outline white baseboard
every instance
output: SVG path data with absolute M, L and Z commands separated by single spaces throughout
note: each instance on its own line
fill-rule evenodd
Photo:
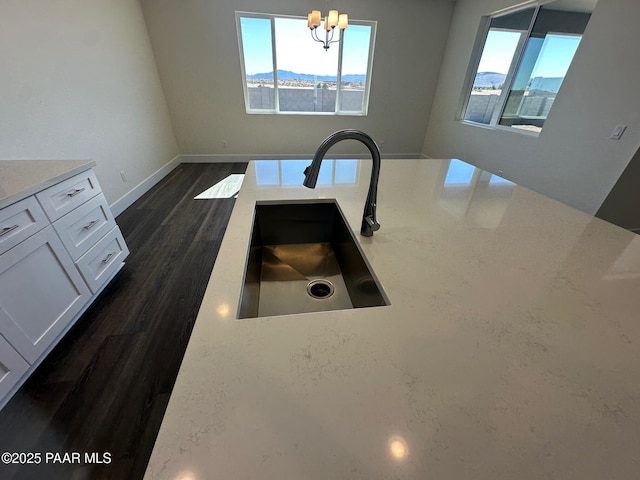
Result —
M 110 205 L 114 217 L 117 216 L 132 204 L 139 198 L 167 175 L 180 164 L 180 155 L 178 155 L 154 173 L 138 184 L 134 188 Z

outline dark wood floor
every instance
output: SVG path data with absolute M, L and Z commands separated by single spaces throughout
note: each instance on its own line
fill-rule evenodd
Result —
M 138 479 L 144 474 L 179 367 L 234 203 L 234 199 L 197 200 L 193 198 L 229 174 L 245 172 L 246 164 L 182 164 L 116 219 L 131 252 L 122 271 L 40 366 L 0 413 L 0 452 L 42 452 L 42 464 L 19 467 L 0 465 L 0 479 Z M 111 461 L 108 465 L 66 464 L 44 464 L 44 452 L 110 453 Z

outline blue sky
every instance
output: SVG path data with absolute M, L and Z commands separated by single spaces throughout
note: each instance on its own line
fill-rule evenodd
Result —
M 276 18 L 276 50 L 278 69 L 317 75 L 335 75 L 337 71 L 338 51 L 338 44 L 332 44 L 326 52 L 321 44 L 312 40 L 306 19 L 290 18 Z M 270 19 L 242 18 L 241 21 L 246 73 L 248 75 L 272 71 Z M 367 70 L 367 63 L 369 47 L 370 27 L 350 24 L 345 33 L 345 42 L 343 56 L 343 74 L 365 74 Z M 325 33 L 320 26 L 317 32 L 322 39 Z
M 549 35 L 545 38 L 540 55 L 531 77 L 564 77 L 581 40 L 580 36 L 560 35 Z M 492 30 L 487 38 L 479 66 L 478 72 L 496 72 L 506 74 L 517 45 L 521 33 L 513 32 Z
M 290 18 L 276 18 L 276 53 L 279 69 L 317 75 L 335 75 L 337 71 L 338 53 L 338 44 L 334 44 L 325 52 L 321 44 L 312 40 L 306 19 L 292 17 Z M 246 71 L 248 75 L 272 71 L 271 19 L 246 17 L 241 19 Z M 547 35 L 533 73 L 531 77 L 564 77 L 581 39 L 579 36 L 559 35 Z M 487 38 L 477 72 L 490 72 L 507 73 L 520 36 L 520 32 L 491 30 Z M 366 74 L 369 47 L 370 27 L 350 24 L 345 33 L 345 43 L 343 55 L 343 74 Z M 319 37 L 324 38 L 325 33 L 321 25 L 318 29 Z
M 548 34 L 545 39 L 540 55 L 531 77 L 564 77 L 575 54 L 581 39 L 579 36 L 559 35 Z

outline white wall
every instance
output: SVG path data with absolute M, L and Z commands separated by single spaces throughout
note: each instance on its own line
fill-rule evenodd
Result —
M 640 16 L 640 3 L 636 0 L 599 0 L 572 64 L 542 132 L 538 138 L 512 132 L 507 132 L 465 125 L 454 119 L 481 17 L 522 2 L 518 0 L 458 0 L 454 14 L 433 108 L 422 152 L 431 157 L 457 157 L 493 172 L 504 170 L 504 176 L 520 184 L 550 196 L 591 214 L 596 212 L 640 145 L 640 63 L 638 53 L 638 20 Z M 614 126 L 619 123 L 629 126 L 622 140 L 616 141 L 608 138 Z
M 178 152 L 142 12 L 138 0 L 0 0 L 0 159 L 92 159 L 96 161 L 96 174 L 111 204 L 173 159 Z M 129 182 L 123 183 L 119 174 L 124 169 Z
M 212 0 L 141 0 L 181 154 L 312 154 L 325 136 L 339 128 L 358 128 L 370 134 L 379 142 L 384 141 L 383 152 L 404 153 L 420 153 L 422 146 L 453 7 L 453 2 L 442 0 L 405 0 L 401 2 L 358 0 L 329 3 L 333 7 L 346 11 L 352 19 L 377 20 L 378 24 L 368 116 L 247 115 L 245 111 L 235 19 L 235 10 L 304 16 L 314 8 L 326 9 L 325 2 L 316 0 L 238 0 L 234 1 Z M 348 154 L 362 146 L 348 142 L 336 148 Z M 311 49 L 323 48 L 309 40 Z M 228 141 L 228 148 L 222 148 L 222 140 Z

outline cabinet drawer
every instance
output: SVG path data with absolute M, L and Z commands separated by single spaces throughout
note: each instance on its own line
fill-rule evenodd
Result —
M 19 381 L 22 376 L 28 369 L 29 365 L 4 338 L 0 336 L 0 399 L 1 399 L 10 392 L 13 386 Z
M 129 252 L 121 233 L 118 227 L 116 226 L 85 254 L 76 263 L 83 277 L 93 293 L 96 293 L 100 288 L 119 268 L 124 259 L 128 256 Z
M 92 170 L 88 170 L 53 186 L 36 194 L 36 197 L 42 206 L 51 223 L 66 214 L 102 191 Z
M 89 290 L 75 266 L 72 260 L 51 226 L 48 226 L 0 256 L 0 333 L 30 364 L 35 362 L 46 349 L 73 319 L 91 297 Z
M 54 226 L 63 243 L 75 261 L 85 253 L 85 252 L 116 225 L 112 214 L 103 194 L 98 195 L 55 222 Z
M 31 196 L 0 210 L 0 255 L 49 224 L 47 217 L 35 198 Z

